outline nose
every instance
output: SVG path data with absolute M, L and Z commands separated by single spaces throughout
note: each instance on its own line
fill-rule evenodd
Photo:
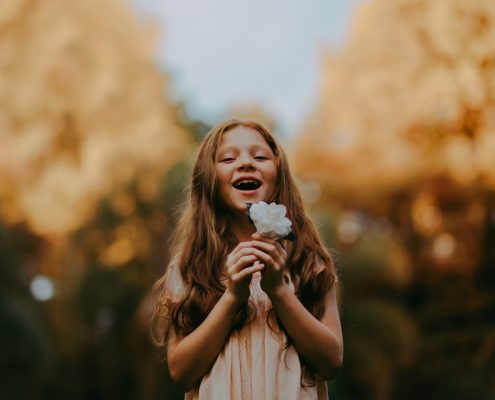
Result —
M 241 155 L 239 158 L 239 169 L 244 170 L 248 169 L 253 169 L 253 165 L 251 157 L 247 155 Z

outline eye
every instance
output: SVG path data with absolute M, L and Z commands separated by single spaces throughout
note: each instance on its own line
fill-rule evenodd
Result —
M 232 162 L 236 159 L 232 157 L 224 157 L 220 159 L 220 162 Z
M 268 160 L 268 158 L 264 156 L 260 155 L 259 156 L 255 156 L 255 159 L 258 160 Z

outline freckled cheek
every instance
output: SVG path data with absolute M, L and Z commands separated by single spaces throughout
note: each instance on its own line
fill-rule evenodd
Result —
M 268 197 L 271 197 L 275 191 L 276 187 L 276 176 L 271 176 L 266 179 L 265 181 L 266 185 L 265 188 L 266 192 L 265 192 Z
M 222 181 L 221 180 L 219 189 L 220 193 L 226 194 L 229 193 L 231 188 L 232 188 L 230 182 L 226 181 Z
M 217 180 L 218 184 L 222 187 L 230 186 L 230 178 L 229 174 L 225 171 L 219 170 L 217 170 Z
M 276 184 L 277 178 L 277 174 L 276 170 L 271 170 L 270 168 L 270 170 L 266 172 L 267 180 L 271 185 L 275 186 Z
M 230 204 L 232 200 L 233 193 L 232 193 L 230 184 L 222 183 L 224 182 L 219 182 L 219 186 L 217 189 L 217 200 L 225 204 Z
M 232 194 L 233 188 L 231 183 L 232 179 L 232 175 L 231 171 L 228 171 L 221 170 L 217 171 L 218 186 L 217 193 L 222 197 L 224 201 L 228 199 Z

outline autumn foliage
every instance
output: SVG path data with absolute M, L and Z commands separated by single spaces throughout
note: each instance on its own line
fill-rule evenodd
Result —
M 100 198 L 139 175 L 143 180 L 143 196 L 152 196 L 159 175 L 175 161 L 186 147 L 187 135 L 179 128 L 173 108 L 166 99 L 167 78 L 158 71 L 153 59 L 153 31 L 142 27 L 124 4 L 118 0 L 92 1 L 68 1 L 3 0 L 0 9 L 0 198 L 2 218 L 17 223 L 25 220 L 37 233 L 65 233 L 73 230 L 94 214 L 96 204 Z
M 343 398 L 389 399 L 394 398 L 494 398 L 493 371 L 495 360 L 493 316 L 495 269 L 495 3 L 482 0 L 371 0 L 363 4 L 356 17 L 348 40 L 340 51 L 328 52 L 323 63 L 322 85 L 314 109 L 307 117 L 293 150 L 298 173 L 314 188 L 316 206 L 333 223 L 333 244 L 341 254 L 343 309 L 346 337 L 346 365 L 335 390 Z

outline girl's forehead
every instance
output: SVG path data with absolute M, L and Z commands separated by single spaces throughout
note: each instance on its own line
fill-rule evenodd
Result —
M 240 126 L 223 133 L 223 134 L 219 144 L 219 150 L 229 147 L 239 148 L 254 147 L 265 147 L 270 148 L 270 147 L 264 138 L 261 133 L 256 130 L 249 128 Z

